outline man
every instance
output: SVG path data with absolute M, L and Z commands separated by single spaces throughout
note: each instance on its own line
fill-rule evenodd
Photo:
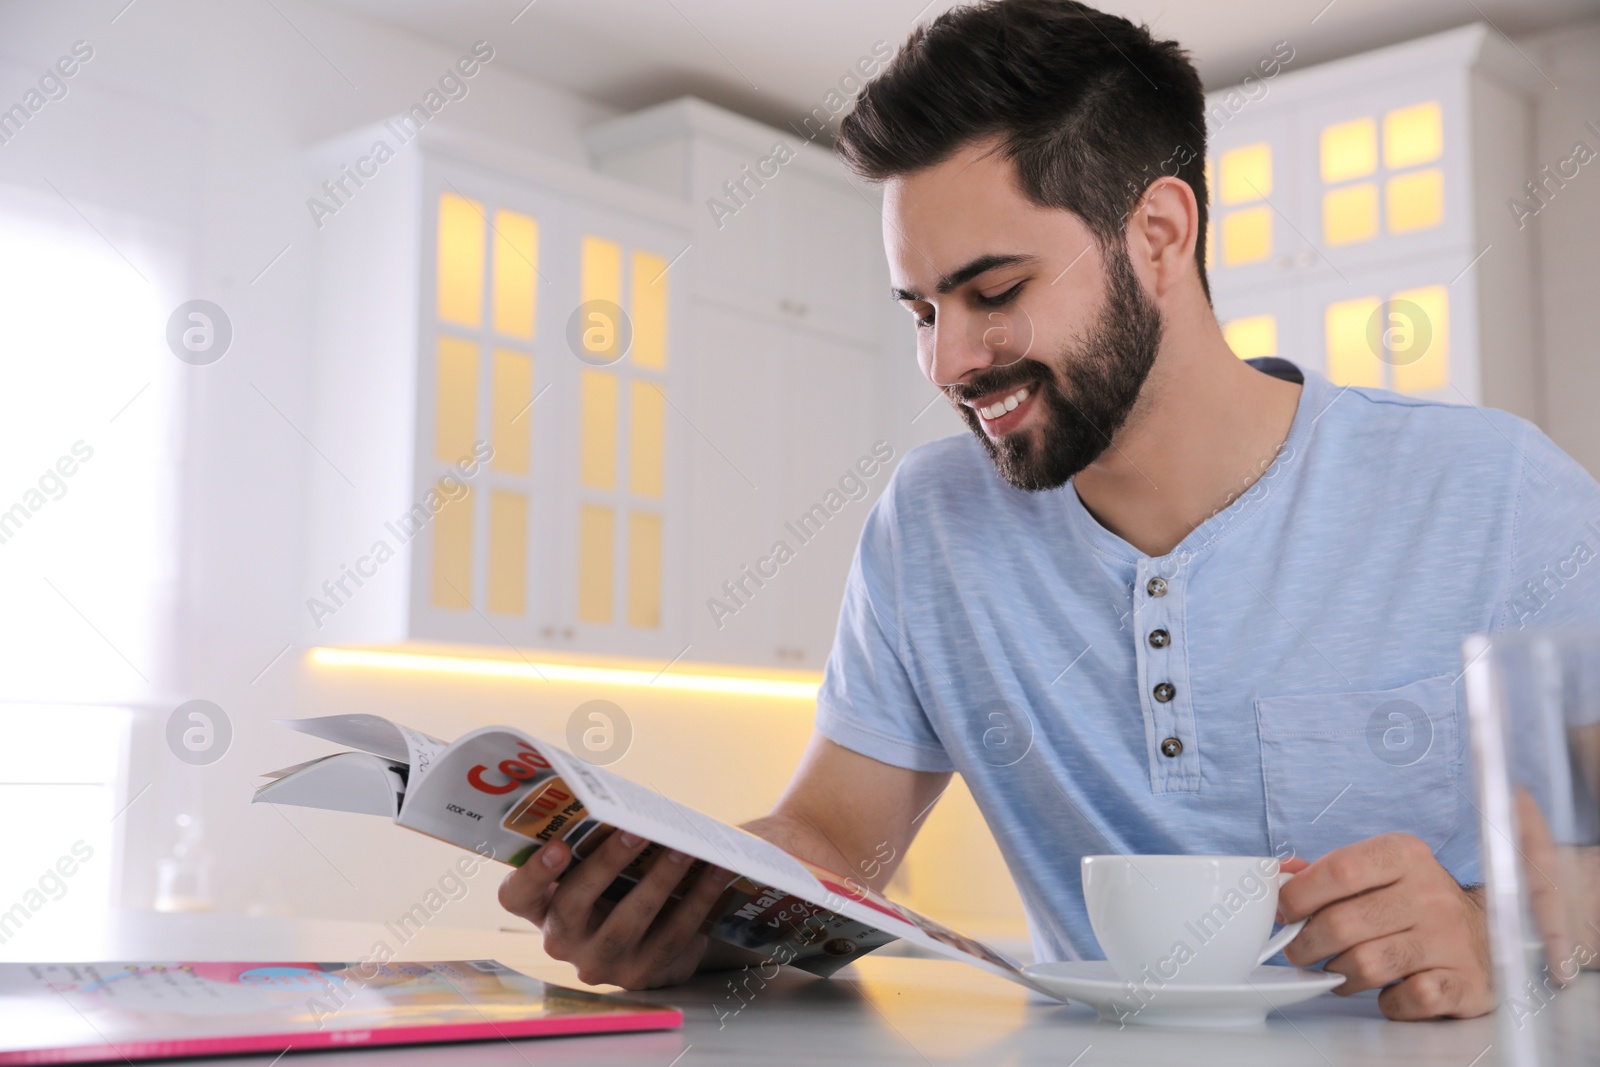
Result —
M 1334 385 L 1282 362 L 1269 375 L 1233 356 L 1212 313 L 1205 276 L 1204 105 L 1200 81 L 1181 49 L 1123 20 L 1063 0 L 1001 0 L 949 12 L 914 34 L 841 127 L 842 157 L 884 190 L 884 236 L 895 296 L 914 318 L 922 371 L 954 403 L 973 431 L 911 452 L 865 524 L 819 700 L 816 735 L 775 811 L 749 828 L 823 867 L 860 875 L 886 842 L 899 857 L 953 772 L 960 772 L 983 810 L 1022 893 L 1039 957 L 1100 956 L 1084 910 L 1077 858 L 1086 853 L 1291 854 L 1282 917 L 1310 919 L 1285 956 L 1347 975 L 1341 994 L 1382 987 L 1381 1010 L 1395 1019 L 1480 1015 L 1493 1005 L 1465 734 L 1458 647 L 1465 634 L 1518 627 L 1538 582 L 1541 626 L 1596 622 L 1595 567 L 1550 586 L 1548 566 L 1571 558 L 1587 519 L 1600 517 L 1600 486 L 1533 426 L 1507 414 Z M 668 984 L 721 961 L 697 930 L 721 882 L 709 871 L 680 904 L 662 907 L 684 868 L 668 855 L 612 909 L 597 896 L 644 843 L 619 834 L 558 886 L 568 852 L 554 845 L 504 883 L 502 902 L 543 927 L 547 951 L 577 965 L 581 979 L 636 987 Z M 871 864 L 880 889 L 894 865 Z

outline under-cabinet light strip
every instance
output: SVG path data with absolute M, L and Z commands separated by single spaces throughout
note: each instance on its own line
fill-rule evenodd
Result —
M 556 663 L 366 649 L 319 647 L 311 649 L 309 659 L 314 665 L 330 667 L 353 667 L 385 670 L 539 680 L 807 700 L 815 700 L 820 683 L 736 675 L 718 675 Z

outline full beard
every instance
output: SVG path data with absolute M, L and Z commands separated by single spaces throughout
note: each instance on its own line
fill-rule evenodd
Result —
M 1044 362 L 1026 358 L 1008 366 L 984 372 L 950 393 L 957 409 L 987 451 L 1001 478 L 1016 488 L 1032 492 L 1057 489 L 1104 454 L 1136 404 L 1157 355 L 1162 332 L 1162 316 L 1141 287 L 1124 250 L 1117 247 L 1107 259 L 1107 294 L 1097 320 L 1079 344 L 1064 347 L 1053 368 Z M 1037 434 L 1019 430 L 994 441 L 983 429 L 977 412 L 959 400 L 1013 390 L 1026 384 L 1042 403 L 1044 421 Z

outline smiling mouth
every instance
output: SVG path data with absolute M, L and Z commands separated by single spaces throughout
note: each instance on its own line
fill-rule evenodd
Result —
M 987 420 L 995 420 L 1012 411 L 1028 399 L 1030 392 L 1030 386 L 1023 386 L 1012 393 L 1000 399 L 985 407 L 974 407 L 978 414 Z
M 1001 437 L 1017 429 L 1031 408 L 1039 383 L 1028 383 L 1004 393 L 993 393 L 961 403 L 978 415 L 984 433 L 991 438 Z

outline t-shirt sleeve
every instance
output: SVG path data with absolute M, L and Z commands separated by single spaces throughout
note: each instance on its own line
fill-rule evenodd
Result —
M 839 745 L 890 765 L 921 771 L 950 771 L 955 768 L 920 703 L 901 653 L 905 646 L 902 609 L 894 550 L 895 488 L 893 483 L 871 511 L 857 547 L 844 592 L 837 633 L 818 696 L 816 730 Z
M 1496 618 L 1495 632 L 1543 630 L 1600 636 L 1600 483 L 1533 424 L 1523 422 L 1521 440 L 1517 442 L 1521 465 L 1512 532 L 1511 565 L 1506 584 L 1506 595 Z M 1581 724 L 1600 721 L 1600 708 L 1583 708 Z

